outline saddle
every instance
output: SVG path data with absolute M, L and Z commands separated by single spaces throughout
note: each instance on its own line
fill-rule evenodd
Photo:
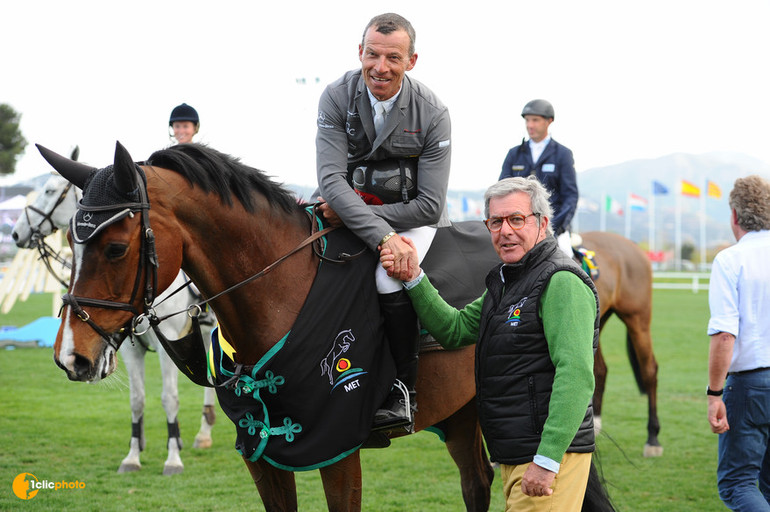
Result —
M 593 281 L 596 281 L 599 277 L 599 269 L 595 261 L 595 252 L 588 249 L 582 246 L 573 246 L 573 252 L 575 261 L 579 264 L 584 271 L 590 276 Z

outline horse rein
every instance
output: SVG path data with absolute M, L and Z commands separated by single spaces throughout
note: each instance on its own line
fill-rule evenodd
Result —
M 140 335 L 147 331 L 140 332 L 136 329 L 143 319 L 147 318 L 150 325 L 159 337 L 158 326 L 163 320 L 185 312 L 192 318 L 197 318 L 204 306 L 214 300 L 268 274 L 291 256 L 337 228 L 332 226 L 316 231 L 318 225 L 316 211 L 317 204 L 312 206 L 311 223 L 311 234 L 290 251 L 255 274 L 216 294 L 209 298 L 191 305 L 187 308 L 161 317 L 157 316 L 152 305 L 156 295 L 158 261 L 153 230 L 150 226 L 149 213 L 150 205 L 143 173 L 137 165 L 136 171 L 140 202 L 103 206 L 86 206 L 79 202 L 79 209 L 86 211 L 107 211 L 128 208 L 132 217 L 135 211 L 139 212 L 144 236 L 141 237 L 140 255 L 135 282 L 130 301 L 126 303 L 78 296 L 67 293 L 62 296 L 62 310 L 65 305 L 71 307 L 73 312 L 81 321 L 85 322 L 111 346 L 117 351 L 130 330 L 131 333 Z M 133 318 L 115 333 L 110 334 L 92 320 L 82 306 L 128 311 L 134 314 Z M 140 313 L 133 305 L 137 295 L 143 266 L 147 266 L 144 294 L 144 311 Z M 353 255 L 342 253 L 337 260 L 325 256 L 314 246 L 314 253 L 325 261 L 341 263 L 359 256 L 365 252 L 366 248 Z M 166 297 L 169 298 L 190 284 L 189 280 Z
M 214 300 L 268 274 L 288 258 L 302 249 L 317 241 L 322 241 L 322 237 L 337 228 L 331 226 L 315 231 L 318 224 L 316 211 L 317 203 L 312 206 L 311 223 L 311 234 L 290 251 L 265 267 L 260 271 L 205 300 L 192 304 L 186 309 L 171 313 L 162 317 L 146 315 L 150 323 L 153 327 L 163 321 L 178 314 L 186 312 L 192 317 L 193 311 L 197 310 L 196 316 L 200 314 L 202 307 Z M 352 256 L 346 253 L 339 254 L 339 259 L 333 259 L 323 255 L 323 249 L 319 249 L 315 243 L 313 249 L 315 254 L 322 260 L 335 263 L 343 263 L 360 256 L 365 252 L 366 248 Z M 192 282 L 188 279 L 187 281 L 167 296 L 164 301 L 179 292 Z M 138 315 L 135 320 L 135 325 L 142 321 L 142 315 Z

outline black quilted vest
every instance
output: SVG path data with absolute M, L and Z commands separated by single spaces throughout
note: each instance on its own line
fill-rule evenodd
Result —
M 499 264 L 487 276 L 487 294 L 483 305 L 479 339 L 476 348 L 476 372 L 477 400 L 480 422 L 491 458 L 495 462 L 513 465 L 532 461 L 539 445 L 543 426 L 547 417 L 555 370 L 550 358 L 541 320 L 538 314 L 540 297 L 551 276 L 557 271 L 568 270 L 580 277 L 592 290 L 597 300 L 597 313 L 594 325 L 593 349 L 597 350 L 599 329 L 598 308 L 598 295 L 591 279 L 570 259 L 562 253 L 553 237 L 548 237 L 528 252 L 520 262 L 510 265 Z M 585 417 L 567 452 L 594 452 L 593 407 L 588 403 Z M 505 283 L 501 282 L 501 270 L 505 278 Z

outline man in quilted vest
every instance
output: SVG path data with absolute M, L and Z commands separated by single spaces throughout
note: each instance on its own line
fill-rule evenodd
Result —
M 438 294 L 417 264 L 404 283 L 423 326 L 447 349 L 476 343 L 476 381 L 479 418 L 491 459 L 501 464 L 507 510 L 580 510 L 588 481 L 594 442 L 592 399 L 594 388 L 593 355 L 598 343 L 598 297 L 591 279 L 559 249 L 550 226 L 552 211 L 547 190 L 533 177 L 502 179 L 490 187 L 485 194 L 485 212 L 492 243 L 502 262 L 487 275 L 485 294 L 461 310 L 453 309 Z M 391 256 L 385 251 L 380 257 L 384 268 L 390 268 Z

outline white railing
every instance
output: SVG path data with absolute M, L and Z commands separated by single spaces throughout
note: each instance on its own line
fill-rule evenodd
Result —
M 677 272 L 657 271 L 653 273 L 653 289 L 691 289 L 693 293 L 697 293 L 701 290 L 708 290 L 710 274 L 703 272 Z M 667 282 L 661 282 L 658 280 L 664 280 Z M 669 281 L 674 280 L 674 282 Z

